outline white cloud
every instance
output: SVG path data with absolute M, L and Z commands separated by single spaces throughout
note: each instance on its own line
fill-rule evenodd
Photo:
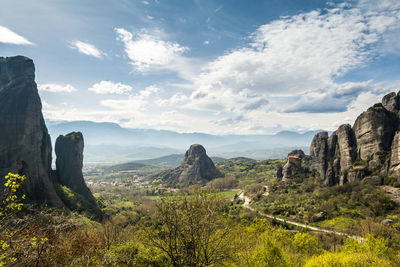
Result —
M 21 45 L 33 45 L 35 44 L 31 42 L 24 37 L 21 36 L 9 29 L 3 26 L 0 26 L 0 43 L 12 44 Z
M 38 85 L 38 89 L 39 91 L 43 91 L 57 93 L 63 92 L 64 93 L 69 93 L 77 91 L 77 89 L 71 85 L 69 84 L 62 85 L 60 84 L 48 83 L 50 84 L 42 84 Z
M 181 55 L 189 49 L 175 42 L 164 41 L 157 36 L 144 33 L 140 33 L 134 34 L 122 28 L 116 28 L 115 30 L 117 34 L 117 39 L 124 43 L 126 54 L 130 60 L 130 63 L 139 71 L 143 71 L 165 69 L 171 69 L 177 62 L 182 60 Z
M 97 48 L 93 45 L 89 43 L 80 41 L 79 40 L 75 40 L 71 42 L 71 46 L 70 47 L 77 50 L 81 53 L 86 55 L 93 56 L 97 58 L 101 58 L 106 54 Z
M 206 40 L 202 43 L 205 45 L 209 45 L 210 43 L 210 41 L 208 40 Z
M 132 87 L 128 85 L 120 83 L 115 83 L 111 81 L 102 81 L 100 82 L 95 84 L 90 88 L 87 90 L 95 92 L 97 94 L 125 94 L 131 91 L 132 91 Z
M 233 51 L 216 59 L 207 66 L 197 82 L 201 85 L 207 85 L 215 89 L 223 87 L 239 91 L 246 88 L 279 95 L 305 92 L 311 88 L 319 88 L 330 85 L 332 78 L 366 62 L 369 55 L 364 49 L 367 45 L 376 40 L 375 34 L 366 33 L 367 25 L 362 23 L 363 18 L 355 11 L 343 11 L 345 14 L 336 14 L 333 10 L 325 14 L 315 11 L 290 18 L 276 21 L 260 27 L 252 36 L 253 42 L 247 47 Z
M 281 111 L 288 112 L 298 112 L 321 113 L 341 112 L 345 112 L 348 108 L 349 104 L 353 101 L 362 93 L 366 91 L 373 92 L 377 92 L 383 89 L 379 88 L 375 88 L 371 81 L 364 82 L 347 82 L 339 84 L 332 84 L 330 88 L 319 92 L 315 92 L 311 91 L 302 95 L 298 101 L 294 104 Z
M 180 92 L 175 94 L 174 94 L 170 97 L 166 99 L 159 99 L 157 103 L 159 105 L 163 107 L 174 106 L 181 106 L 185 104 L 188 100 L 188 96 Z
M 153 105 L 149 103 L 153 101 L 152 96 L 159 92 L 158 88 L 154 86 L 150 86 L 140 91 L 134 95 L 130 95 L 128 98 L 115 100 L 116 99 L 110 99 L 102 100 L 101 103 L 104 106 L 109 107 L 115 110 L 124 111 L 129 114 L 133 111 L 134 112 L 139 110 L 148 109 L 152 109 Z
M 251 94 L 261 99 L 265 99 L 303 95 L 296 108 L 287 106 L 283 108 L 284 103 L 280 102 L 279 110 L 314 112 L 324 112 L 323 108 L 327 108 L 325 112 L 342 112 L 347 109 L 347 105 L 359 95 L 362 91 L 371 89 L 365 82 L 351 83 L 351 88 L 347 88 L 348 84 L 337 82 L 337 78 L 342 76 L 353 69 L 365 66 L 381 52 L 379 46 L 388 31 L 393 31 L 400 28 L 400 11 L 392 8 L 390 4 L 382 5 L 380 12 L 372 12 L 356 6 L 351 7 L 340 5 L 329 9 L 309 12 L 290 17 L 282 18 L 261 26 L 249 37 L 250 43 L 246 46 L 230 51 L 207 64 L 199 75 L 194 77 L 192 87 L 196 90 L 192 93 L 191 102 L 186 105 L 191 105 L 199 109 L 229 111 L 229 107 L 233 107 L 238 114 L 245 111 L 242 101 L 248 104 L 254 100 Z M 336 90 L 349 90 L 348 95 L 335 94 Z M 258 107 L 265 109 L 265 104 Z
M 165 33 L 153 34 L 142 32 L 134 34 L 122 28 L 115 29 L 119 40 L 123 43 L 127 58 L 136 70 L 141 72 L 163 70 L 173 70 L 186 80 L 178 84 L 164 84 L 164 88 L 149 87 L 121 99 L 116 96 L 110 96 L 100 102 L 103 111 L 82 114 L 82 118 L 90 119 L 97 116 L 103 120 L 118 121 L 129 117 L 129 121 L 124 121 L 124 126 L 131 127 L 179 130 L 185 132 L 193 131 L 226 134 L 270 133 L 279 130 L 297 130 L 301 131 L 322 129 L 334 130 L 342 123 L 353 124 L 356 117 L 367 108 L 380 100 L 385 93 L 399 89 L 399 83 L 382 84 L 368 79 L 350 83 L 345 76 L 351 70 L 362 68 L 380 56 L 399 51 L 400 14 L 398 1 L 388 0 L 378 1 L 366 0 L 358 5 L 334 5 L 329 9 L 309 12 L 279 19 L 260 26 L 254 33 L 242 39 L 249 41 L 245 46 L 231 50 L 207 63 L 187 57 L 187 48 L 175 42 L 169 42 Z

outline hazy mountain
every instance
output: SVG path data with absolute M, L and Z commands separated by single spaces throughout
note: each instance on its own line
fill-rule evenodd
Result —
M 122 162 L 157 158 L 173 154 L 183 154 L 187 147 L 193 144 L 202 144 L 210 155 L 226 158 L 241 156 L 251 157 L 256 159 L 273 158 L 275 157 L 282 158 L 286 156 L 287 152 L 294 148 L 306 147 L 311 143 L 312 137 L 319 131 L 312 131 L 304 133 L 300 133 L 289 131 L 283 131 L 273 135 L 215 135 L 200 133 L 179 133 L 171 131 L 146 129 L 137 129 L 123 128 L 117 124 L 108 122 L 102 123 L 87 121 L 56 122 L 48 120 L 47 125 L 51 138 L 53 141 L 61 134 L 65 134 L 74 131 L 82 131 L 85 142 L 85 162 Z
M 173 154 L 171 155 L 165 156 L 156 158 L 143 160 L 135 161 L 137 163 L 141 163 L 141 164 L 157 166 L 164 167 L 175 167 L 179 165 L 182 161 L 184 157 L 184 154 Z
M 104 168 L 104 172 L 106 173 L 124 171 L 137 170 L 146 166 L 147 165 L 133 162 L 129 162 L 127 163 L 119 164 L 111 166 Z
M 134 163 L 138 163 L 146 165 L 150 165 L 160 167 L 175 167 L 181 164 L 181 163 L 184 159 L 184 154 L 174 154 L 166 156 L 150 159 L 136 161 L 134 161 Z M 216 163 L 226 160 L 225 158 L 217 157 L 211 157 L 211 158 L 215 164 Z

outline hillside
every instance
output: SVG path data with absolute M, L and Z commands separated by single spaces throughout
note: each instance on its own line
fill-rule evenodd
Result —
M 143 160 L 135 161 L 135 163 L 137 163 L 161 167 L 175 167 L 179 165 L 184 159 L 184 154 L 174 154 L 170 155 L 157 158 Z M 215 164 L 216 163 L 226 160 L 226 159 L 219 157 L 211 157 L 211 158 Z

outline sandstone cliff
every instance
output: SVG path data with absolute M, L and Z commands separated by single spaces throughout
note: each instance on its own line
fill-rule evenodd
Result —
M 83 136 L 75 133 L 60 138 L 56 147 L 57 161 L 57 173 L 51 169 L 52 159 L 52 150 L 50 138 L 42 114 L 42 106 L 35 81 L 35 68 L 32 60 L 22 56 L 5 58 L 0 57 L 0 178 L 5 176 L 9 172 L 18 173 L 27 177 L 26 181 L 21 188 L 27 196 L 29 201 L 52 206 L 64 207 L 64 203 L 58 194 L 56 188 L 59 183 L 65 185 L 76 193 L 80 194 L 86 198 L 93 206 L 97 207 L 96 202 L 83 180 L 82 171 Z
M 286 164 L 283 166 L 282 171 L 282 181 L 286 181 L 290 179 L 291 177 L 292 176 L 302 172 L 302 161 L 305 157 L 304 151 L 300 150 L 294 150 L 287 154 L 288 155 Z
M 22 56 L 6 58 L 0 58 L 0 177 L 4 177 L 8 172 L 12 172 L 22 174 L 28 177 L 24 185 L 24 190 L 29 198 L 42 203 L 47 203 L 50 205 L 59 206 L 63 205 L 53 186 L 51 164 L 52 160 L 51 155 L 52 152 L 50 138 L 43 117 L 41 110 L 42 107 L 41 102 L 34 79 L 34 74 L 35 68 L 32 60 Z
M 220 172 L 216 169 L 214 164 L 212 160 L 207 156 L 206 151 L 203 146 L 197 144 L 193 144 L 185 154 L 184 160 L 182 161 L 181 165 L 176 168 L 171 170 L 167 170 L 153 176 L 152 175 L 152 179 L 159 179 L 167 183 L 172 184 L 187 185 L 200 183 L 204 183 L 213 179 L 214 178 L 221 176 Z
M 324 132 L 318 133 L 313 140 L 310 149 L 310 155 L 312 158 L 311 168 L 319 173 L 321 179 L 327 185 L 342 184 L 368 178 L 376 181 L 385 176 L 390 175 L 396 175 L 400 182 L 400 136 L 399 132 L 400 118 L 400 98 L 399 93 L 390 93 L 383 97 L 382 102 L 374 105 L 358 116 L 353 126 L 347 125 L 342 125 L 328 137 L 328 133 Z
M 58 181 L 59 183 L 68 187 L 77 193 L 82 195 L 85 199 L 91 203 L 92 205 L 97 206 L 97 203 L 90 190 L 86 185 L 83 176 L 82 172 L 83 164 L 83 154 L 84 142 L 83 137 L 81 132 L 73 132 L 64 136 L 60 135 L 57 139 L 55 144 L 56 162 L 56 170 Z

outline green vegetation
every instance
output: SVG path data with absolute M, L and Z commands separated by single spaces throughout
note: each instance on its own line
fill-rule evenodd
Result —
M 387 239 L 370 235 L 365 236 L 365 241 L 362 245 L 351 239 L 343 238 L 334 239 L 325 235 L 294 231 L 271 225 L 267 220 L 257 218 L 255 214 L 221 196 L 220 194 L 208 193 L 198 188 L 183 191 L 173 197 L 164 197 L 159 200 L 138 204 L 129 213 L 120 212 L 101 224 L 90 222 L 83 218 L 72 214 L 66 217 L 54 211 L 42 212 L 38 214 L 24 216 L 27 222 L 22 227 L 32 224 L 31 232 L 35 232 L 35 238 L 28 239 L 31 247 L 25 246 L 31 254 L 21 252 L 16 247 L 8 251 L 10 256 L 15 258 L 21 265 L 30 266 L 37 262 L 39 266 L 209 266 L 335 266 L 351 266 L 358 259 L 357 266 L 372 266 L 377 263 L 387 266 L 397 266 L 400 262 L 399 247 L 389 243 Z M 136 216 L 128 215 L 136 212 Z
M 62 184 L 58 184 L 55 186 L 56 192 L 65 205 L 71 210 L 76 211 L 80 213 L 82 213 L 89 217 L 91 217 L 95 219 L 98 219 L 102 217 L 102 213 L 101 215 L 96 208 L 81 195 L 75 192 L 66 186 L 60 185 Z
M 12 255 L 9 254 L 10 246 L 13 239 L 14 232 L 12 232 L 4 226 L 4 222 L 11 217 L 15 212 L 20 211 L 23 205 L 20 200 L 25 198 L 25 195 L 18 197 L 17 191 L 22 183 L 25 179 L 25 176 L 21 176 L 17 174 L 8 173 L 5 177 L 5 181 L 3 191 L 1 195 L 0 202 L 0 266 L 14 263 L 17 259 Z
M 368 219 L 379 222 L 392 215 L 398 214 L 398 210 L 384 191 L 378 187 L 365 182 L 348 183 L 343 186 L 325 187 L 322 186 L 316 181 L 312 177 L 304 179 L 301 183 L 295 181 L 285 184 L 269 183 L 270 190 L 268 196 L 263 196 L 259 199 L 255 196 L 257 208 L 268 214 L 279 215 L 283 217 L 290 218 L 298 222 L 309 223 L 352 233 L 362 234 L 360 223 Z
M 238 183 L 238 187 L 242 189 L 248 189 L 245 191 L 254 191 L 260 189 L 260 185 L 268 181 L 272 181 L 274 178 L 277 165 L 283 165 L 285 160 L 275 160 L 257 161 L 249 159 L 243 158 L 228 160 L 217 164 L 218 169 L 224 174 L 225 178 L 231 177 Z
M 147 181 L 145 177 L 131 174 L 93 175 L 91 189 L 107 219 L 100 223 L 94 222 L 81 215 L 45 209 L 14 214 L 8 217 L 6 224 L 20 230 L 15 231 L 14 239 L 21 240 L 28 236 L 26 243 L 7 248 L 7 256 L 16 260 L 21 265 L 56 266 L 377 266 L 400 266 L 400 213 L 385 192 L 378 187 L 365 182 L 352 183 L 343 186 L 325 187 L 309 171 L 293 177 L 290 182 L 282 183 L 275 180 L 276 167 L 285 163 L 280 160 L 259 161 L 240 159 L 222 161 L 216 166 L 225 176 L 213 180 L 203 186 L 195 185 L 177 190 Z M 313 232 L 294 226 L 261 218 L 257 211 L 327 229 L 335 229 L 365 238 L 363 243 L 339 235 Z M 87 212 L 90 208 L 80 196 L 63 186 L 58 186 L 57 192 L 72 210 Z M 245 208 L 238 196 L 242 191 L 252 200 L 250 204 L 256 211 Z M 24 223 L 16 227 L 14 222 L 22 219 Z M 384 226 L 383 219 L 391 223 Z M 7 238 L 3 230 L 2 241 Z
M 314 173 L 304 171 L 303 173 L 292 176 L 289 182 L 281 183 L 276 180 L 275 173 L 277 166 L 283 165 L 285 161 L 269 161 L 245 161 L 239 162 L 229 161 L 218 164 L 219 169 L 225 174 L 225 181 L 231 178 L 236 182 L 238 187 L 244 190 L 247 196 L 251 198 L 253 207 L 264 213 L 292 220 L 298 222 L 361 235 L 369 233 L 365 228 L 373 228 L 374 233 L 378 233 L 393 241 L 400 237 L 399 228 L 399 210 L 384 191 L 380 187 L 364 181 L 329 187 L 323 186 L 321 181 L 316 178 Z M 386 219 L 391 219 L 391 226 L 384 226 L 380 223 Z M 398 179 L 386 177 L 387 184 L 395 183 Z M 216 179 L 212 182 L 218 185 L 223 184 Z M 218 186 L 226 190 L 230 186 Z M 212 185 L 211 181 L 207 186 Z
M 107 166 L 104 170 L 105 173 L 109 173 L 122 171 L 137 170 L 142 168 L 146 166 L 147 165 L 139 163 L 133 162 L 129 162 L 127 163 L 115 165 L 108 167 Z

